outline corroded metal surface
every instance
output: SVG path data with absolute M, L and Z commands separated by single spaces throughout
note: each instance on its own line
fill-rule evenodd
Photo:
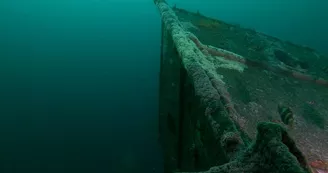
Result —
M 175 169 L 167 171 L 232 172 L 263 170 L 270 172 L 277 172 L 277 170 L 269 169 L 267 165 L 262 165 L 256 161 L 269 159 L 271 165 L 288 162 L 286 166 L 278 171 L 295 172 L 309 171 L 308 164 L 312 167 L 313 171 L 326 171 L 328 147 L 328 126 L 327 121 L 328 109 L 328 81 L 328 74 L 325 66 L 328 60 L 311 48 L 300 46 L 274 38 L 255 31 L 208 18 L 198 13 L 193 13 L 180 9 L 175 8 L 171 9 L 164 1 L 154 1 L 160 12 L 163 22 L 163 30 L 168 33 L 177 52 L 182 68 L 179 72 L 180 82 L 180 110 L 178 163 Z M 277 160 L 271 160 L 270 156 L 262 157 L 256 157 L 257 149 L 266 154 L 269 150 L 276 150 L 262 145 L 270 145 L 270 141 L 274 141 L 275 145 L 283 145 L 289 147 L 284 154 L 274 154 Z M 282 113 L 277 110 L 279 104 L 290 108 L 289 121 L 293 121 L 292 126 L 282 120 Z M 266 130 L 283 129 L 267 138 L 256 126 L 262 121 L 269 123 L 264 125 Z M 250 153 L 254 154 L 254 162 L 245 158 L 246 155 L 250 157 Z M 257 168 L 247 167 L 245 164 L 256 164 Z M 264 143 L 259 143 L 264 137 L 268 141 Z M 261 145 L 259 149 L 253 146 Z M 227 166 L 232 169 L 227 171 Z

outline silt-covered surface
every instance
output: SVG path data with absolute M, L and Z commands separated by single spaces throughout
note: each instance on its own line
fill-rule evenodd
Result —
M 235 121 L 240 127 L 250 138 L 254 140 L 256 136 L 256 124 L 263 121 L 279 123 L 286 128 L 288 132 L 295 141 L 297 146 L 303 153 L 310 164 L 319 160 L 323 162 L 328 161 L 328 89 L 326 81 L 328 78 L 328 57 L 325 56 L 308 47 L 299 45 L 263 34 L 251 29 L 245 29 L 236 25 L 231 25 L 221 21 L 208 18 L 198 13 L 191 13 L 181 9 L 173 8 L 180 21 L 183 28 L 193 34 L 204 45 L 211 46 L 232 52 L 241 56 L 246 60 L 242 61 L 236 61 L 212 52 L 203 47 L 202 51 L 204 55 L 212 64 L 215 68 L 217 75 L 225 84 L 231 98 L 234 108 L 238 113 Z M 278 114 L 278 105 L 280 104 L 291 109 L 291 123 L 284 123 L 284 115 Z

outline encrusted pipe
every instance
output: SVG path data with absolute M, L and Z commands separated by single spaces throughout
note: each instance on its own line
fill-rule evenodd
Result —
M 207 54 L 214 56 L 219 56 L 224 58 L 228 60 L 235 61 L 249 66 L 253 66 L 262 68 L 266 70 L 272 71 L 278 73 L 304 81 L 308 81 L 321 86 L 328 87 L 328 80 L 321 78 L 316 77 L 309 74 L 299 72 L 291 69 L 285 68 L 281 66 L 274 66 L 262 62 L 258 62 L 253 60 L 247 59 L 242 56 L 232 52 L 222 49 L 214 47 L 215 46 L 206 45 L 200 42 L 197 37 L 192 34 L 189 34 L 189 38 L 193 41 L 200 50 L 206 50 Z
M 199 97 L 202 105 L 205 109 L 204 113 L 213 132 L 214 136 L 218 140 L 218 144 L 224 149 L 227 149 L 226 152 L 228 159 L 233 159 L 243 145 L 243 140 L 235 140 L 231 142 L 234 139 L 240 139 L 240 135 L 232 119 L 225 113 L 219 114 L 223 112 L 227 112 L 222 102 L 222 96 L 218 90 L 213 84 L 212 76 L 215 76 L 214 72 L 202 66 L 207 59 L 203 57 L 202 53 L 193 42 L 189 39 L 188 34 L 183 28 L 173 10 L 162 0 L 154 0 L 160 12 L 165 28 L 171 35 L 180 57 L 184 68 L 186 69 L 188 75 L 191 79 L 195 90 L 195 94 Z M 233 136 L 233 138 L 229 138 L 228 136 Z

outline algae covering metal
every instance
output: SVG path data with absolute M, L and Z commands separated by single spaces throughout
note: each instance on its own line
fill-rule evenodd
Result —
M 217 20 L 208 18 L 198 13 L 192 13 L 175 7 L 171 8 L 162 0 L 154 1 L 160 12 L 163 24 L 162 29 L 162 45 L 160 83 L 160 99 L 159 122 L 160 140 L 164 150 L 165 172 L 291 172 L 328 172 L 328 81 L 328 58 L 307 47 L 280 40 L 261 33 Z

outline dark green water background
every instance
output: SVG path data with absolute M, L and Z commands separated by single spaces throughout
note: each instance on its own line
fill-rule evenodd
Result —
M 65 0 L 0 0 L 0 7 L 0 173 L 44 173 L 77 172 L 81 173 L 124 172 L 153 172 L 161 172 L 161 154 L 157 141 L 158 78 L 160 38 L 160 22 L 158 13 L 151 2 L 127 4 L 121 1 Z M 136 10 L 139 6 L 148 10 Z

